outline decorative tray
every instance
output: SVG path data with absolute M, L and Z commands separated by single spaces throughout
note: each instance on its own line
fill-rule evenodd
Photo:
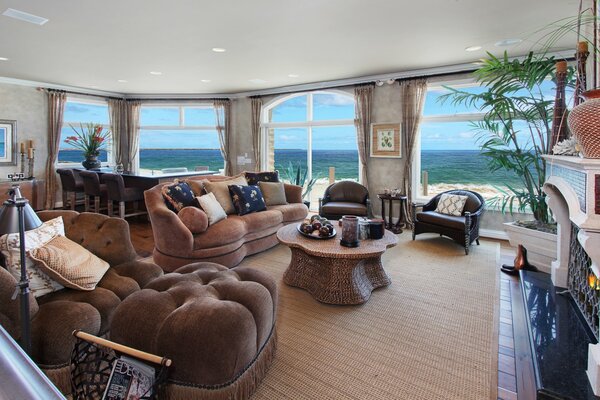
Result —
M 334 238 L 336 236 L 337 232 L 334 228 L 332 233 L 328 236 L 319 236 L 318 232 L 314 232 L 310 234 L 309 234 L 302 232 L 300 228 L 301 224 L 300 224 L 298 225 L 297 226 L 297 231 L 304 236 L 310 238 L 320 240 L 325 240 Z

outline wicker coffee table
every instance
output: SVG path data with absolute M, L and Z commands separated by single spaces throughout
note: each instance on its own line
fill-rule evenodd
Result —
M 368 300 L 373 289 L 389 285 L 391 281 L 384 270 L 381 260 L 381 255 L 390 247 L 397 245 L 399 239 L 393 234 L 386 230 L 383 238 L 379 240 L 364 240 L 360 242 L 360 246 L 355 248 L 348 248 L 340 245 L 339 235 L 332 239 L 326 240 L 321 240 L 306 238 L 297 231 L 296 224 L 290 224 L 280 229 L 277 233 L 278 240 L 283 244 L 291 248 L 292 254 L 291 262 L 284 275 L 284 282 L 288 285 L 305 289 L 316 299 L 324 303 L 349 305 L 363 303 Z

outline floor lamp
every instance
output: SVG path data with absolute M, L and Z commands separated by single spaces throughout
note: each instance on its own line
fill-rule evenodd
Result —
M 42 225 L 42 222 L 29 204 L 28 200 L 22 197 L 18 185 L 15 185 L 9 192 L 10 198 L 4 202 L 2 208 L 0 208 L 0 235 L 19 232 L 20 256 L 20 280 L 17 285 L 17 290 L 19 291 L 20 303 L 21 335 L 21 346 L 26 353 L 30 355 L 31 345 L 29 301 L 29 280 L 27 275 L 25 259 L 25 232 L 36 228 Z

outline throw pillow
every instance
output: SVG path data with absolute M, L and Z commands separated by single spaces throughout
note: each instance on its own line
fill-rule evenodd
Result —
M 221 205 L 227 214 L 234 214 L 236 211 L 232 202 L 228 186 L 231 185 L 236 185 L 247 186 L 247 180 L 241 176 L 236 178 L 228 180 L 224 180 L 216 182 L 204 181 L 204 187 L 207 193 L 213 193 L 215 198 Z
M 461 216 L 468 197 L 459 195 L 445 193 L 441 195 L 436 208 L 435 211 L 439 213 L 448 215 L 457 216 Z
M 258 185 L 263 195 L 265 202 L 267 206 L 282 205 L 288 204 L 286 198 L 284 186 L 283 182 L 276 182 L 272 183 L 268 182 L 259 182 Z
M 64 236 L 65 232 L 62 217 L 57 218 L 44 222 L 41 226 L 35 229 L 25 232 L 25 250 L 28 252 L 43 245 L 55 237 L 60 236 Z M 39 297 L 58 290 L 63 289 L 63 286 L 51 279 L 48 275 L 38 268 L 34 260 L 27 253 L 25 261 L 29 283 L 30 290 L 35 297 Z M 11 273 L 16 280 L 20 281 L 20 240 L 18 232 L 0 236 L 0 250 L 4 256 L 7 270 Z
M 54 280 L 69 288 L 87 291 L 93 290 L 109 268 L 109 264 L 78 244 L 63 236 L 57 236 L 43 246 L 33 249 L 28 253 L 33 260 L 38 262 L 38 267 Z
M 260 182 L 279 182 L 279 178 L 278 171 L 277 170 L 273 171 L 251 172 L 244 172 L 245 177 L 249 185 L 256 185 Z
M 203 184 L 202 180 L 192 179 L 187 179 L 189 180 L 185 180 L 185 181 L 190 187 L 194 195 L 197 197 L 201 196 L 206 194 Z
M 177 212 L 184 207 L 193 205 L 195 197 L 193 192 L 188 183 L 184 182 L 177 182 L 171 185 L 166 185 L 162 187 L 161 191 L 166 204 L 169 209 L 175 212 Z
M 232 201 L 239 216 L 241 216 L 250 213 L 266 210 L 266 205 L 260 189 L 258 186 L 250 185 L 246 186 L 238 185 L 230 185 L 229 189 Z
M 200 206 L 204 211 L 208 218 L 208 226 L 212 225 L 221 220 L 227 218 L 227 215 L 221 205 L 217 200 L 213 193 L 209 193 L 203 196 L 197 197 L 197 201 Z

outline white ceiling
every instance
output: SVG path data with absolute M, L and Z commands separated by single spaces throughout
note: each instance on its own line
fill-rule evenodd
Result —
M 521 45 L 506 48 L 510 55 L 522 55 L 532 48 L 532 33 L 551 22 L 577 13 L 578 0 L 246 0 L 200 1 L 196 0 L 0 0 L 0 13 L 10 7 L 50 19 L 44 26 L 38 26 L 0 15 L 0 56 L 10 60 L 0 62 L 0 77 L 5 77 L 123 93 L 200 93 L 234 93 L 307 83 L 382 74 L 471 62 L 483 57 L 486 50 L 499 54 L 505 49 L 493 46 L 496 41 L 515 37 L 526 39 Z M 574 48 L 575 38 L 568 36 L 557 45 L 561 48 Z M 463 50 L 470 45 L 483 45 L 483 50 L 471 53 Z M 214 53 L 212 47 L 224 47 L 228 52 Z M 163 72 L 160 76 L 151 75 L 150 71 Z M 299 78 L 289 78 L 288 74 L 298 74 Z M 260 79 L 267 82 L 257 83 L 251 79 Z

